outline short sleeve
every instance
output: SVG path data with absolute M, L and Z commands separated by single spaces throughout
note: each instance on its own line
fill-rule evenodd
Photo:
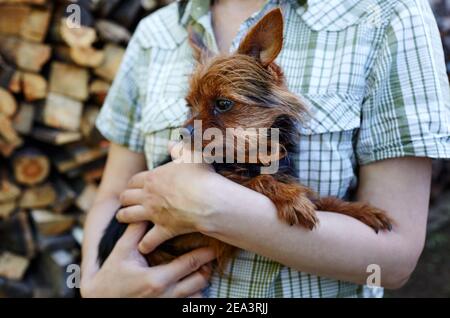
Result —
M 144 50 L 140 44 L 139 37 L 140 28 L 138 27 L 128 46 L 116 77 L 109 91 L 104 104 L 96 121 L 96 126 L 103 136 L 110 141 L 126 147 L 135 152 L 142 152 L 144 142 L 140 127 L 141 113 L 144 99 L 143 96 L 143 82 L 147 68 L 145 54 Z
M 427 0 L 403 0 L 396 3 L 390 22 L 380 43 L 368 78 L 366 94 L 362 106 L 361 124 L 356 145 L 356 153 L 359 164 L 366 164 L 379 160 L 391 158 L 409 156 L 439 158 L 450 158 L 450 101 L 449 86 L 440 35 L 432 12 Z

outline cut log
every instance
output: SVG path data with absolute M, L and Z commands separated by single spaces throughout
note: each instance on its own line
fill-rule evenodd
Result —
M 70 56 L 73 62 L 80 66 L 93 68 L 98 67 L 102 64 L 105 58 L 104 52 L 90 47 L 71 47 L 70 50 Z
M 61 173 L 65 174 L 74 169 L 76 169 L 105 157 L 108 151 L 108 148 L 103 146 L 87 147 L 83 145 L 77 144 L 72 145 L 68 145 L 65 151 L 61 151 L 53 156 L 51 159 L 53 164 L 57 169 Z
M 28 213 L 21 211 L 14 214 L 10 217 L 0 222 L 0 250 L 7 250 L 13 253 L 24 256 L 30 259 L 36 254 L 36 246 L 32 229 L 30 223 Z
M 58 213 L 62 213 L 66 211 L 74 202 L 76 198 L 76 192 L 71 188 L 69 184 L 59 177 L 52 178 L 52 182 L 56 191 L 57 197 L 56 202 L 52 206 L 52 211 Z
M 15 210 L 17 206 L 17 203 L 14 201 L 11 201 L 7 202 L 0 202 L 0 222 L 1 220 L 2 219 L 7 219 Z
M 102 19 L 96 22 L 96 28 L 98 32 L 99 37 L 102 41 L 115 43 L 116 44 L 124 44 L 128 43 L 131 38 L 131 34 L 128 29 L 112 21 Z
M 49 59 L 51 55 L 51 48 L 47 45 L 25 41 L 16 37 L 6 36 L 0 36 L 0 53 L 8 60 L 13 63 L 21 69 L 33 72 L 40 72 L 43 66 Z
M 25 148 L 17 153 L 14 157 L 13 160 L 14 175 L 17 182 L 24 185 L 30 186 L 35 185 L 44 181 L 48 177 L 50 170 L 50 163 L 48 157 L 39 150 L 34 148 Z
M 9 91 L 10 91 L 15 94 L 18 94 L 22 92 L 22 72 L 18 71 L 15 71 L 12 76 L 9 82 L 8 87 Z
M 59 235 L 64 233 L 70 230 L 76 220 L 72 216 L 66 215 L 56 214 L 52 212 L 45 210 L 34 210 L 31 212 L 33 221 L 36 225 L 38 232 L 42 235 L 50 236 L 51 235 Z
M 68 46 L 73 47 L 92 47 L 93 43 L 97 40 L 97 34 L 95 28 L 86 26 L 81 26 L 77 28 L 71 27 L 69 20 L 63 17 L 60 22 L 59 30 L 61 37 Z
M 26 101 L 33 101 L 46 98 L 47 93 L 47 83 L 46 79 L 42 76 L 38 74 L 24 72 L 23 74 L 22 81 L 23 93 Z
M 90 168 L 92 169 L 87 169 L 87 171 L 83 172 L 82 176 L 84 181 L 87 183 L 92 183 L 99 182 L 101 179 L 102 178 L 105 166 L 104 164 L 101 164 L 96 167 Z
M 2 5 L 0 12 L 0 33 L 7 35 L 13 35 L 22 37 L 24 39 L 37 42 L 42 42 L 46 35 L 48 29 L 51 16 L 50 9 L 48 8 L 33 8 L 29 6 L 21 5 Z
M 17 200 L 20 195 L 20 189 L 13 183 L 5 177 L 0 180 L 0 203 L 3 203 Z
M 88 172 L 98 168 L 101 166 L 104 166 L 105 162 L 104 158 L 102 158 L 97 160 L 80 166 L 80 165 L 66 172 L 65 175 L 68 178 L 73 179 L 77 179 L 81 178 L 86 181 L 89 177 L 85 179 L 84 176 Z M 99 180 L 96 180 L 92 182 L 95 182 Z
M 108 148 L 101 146 L 94 146 L 90 147 L 82 144 L 75 144 L 67 146 L 66 150 L 75 161 L 79 164 L 84 164 L 92 162 L 97 160 L 106 156 L 108 151 Z
M 91 97 L 96 104 L 101 106 L 102 105 L 103 105 L 111 85 L 107 82 L 103 80 L 97 79 L 95 79 L 91 84 L 89 88 L 89 92 Z
M 35 106 L 31 104 L 27 103 L 21 103 L 20 107 L 18 112 L 13 119 L 13 126 L 16 131 L 23 135 L 30 135 L 31 132 L 33 127 L 33 122 L 35 114 Z
M 59 45 L 54 48 L 55 56 L 59 61 L 72 64 L 76 64 L 83 67 L 87 67 L 94 68 L 99 66 L 103 63 L 104 59 L 104 54 L 102 50 L 98 50 L 90 47 L 85 48 L 81 47 L 70 47 L 63 45 Z
M 29 18 L 32 9 L 28 6 L 20 5 L 3 5 L 0 9 L 0 33 L 6 35 L 12 35 L 19 36 L 21 32 L 21 29 L 25 21 Z
M 92 206 L 93 206 L 98 189 L 98 187 L 94 184 L 88 184 L 83 190 L 76 200 L 76 204 L 78 208 L 87 213 Z
M 55 236 L 50 236 L 38 235 L 38 242 L 39 250 L 45 252 L 52 252 L 61 249 L 65 249 L 69 250 L 73 248 L 77 247 L 77 243 L 75 239 L 71 233 L 67 233 Z
M 31 134 L 34 138 L 43 142 L 55 145 L 62 145 L 74 142 L 81 140 L 82 136 L 81 132 L 69 131 L 64 131 L 56 129 L 45 127 L 36 127 L 32 130 Z
M 85 69 L 74 65 L 66 64 L 58 62 L 53 62 L 51 66 L 49 89 L 50 92 L 66 96 L 75 99 L 79 101 L 85 101 L 89 96 L 88 88 L 89 76 L 89 72 Z
M 54 188 L 51 184 L 48 183 L 46 184 L 25 189 L 19 202 L 19 207 L 26 209 L 30 208 L 35 209 L 48 207 L 55 203 L 56 199 L 56 192 Z
M 89 140 L 100 141 L 97 136 L 94 136 L 96 131 L 95 126 L 96 119 L 99 113 L 99 109 L 97 106 L 89 105 L 84 109 L 84 110 L 81 122 L 80 129 L 81 132 L 83 136 L 86 140 Z
M 22 142 L 21 138 L 18 135 L 16 131 L 13 126 L 12 121 L 7 116 L 2 113 L 0 113 L 0 138 L 2 138 L 5 142 L 5 143 L 15 147 L 19 146 Z
M 73 131 L 77 131 L 79 129 L 83 107 L 82 103 L 78 101 L 62 95 L 53 93 L 49 93 L 47 97 L 46 103 L 44 109 L 42 119 L 45 124 L 51 127 L 60 129 L 64 129 Z
M 48 0 L 0 0 L 0 4 L 27 4 L 38 5 L 42 5 L 46 4 Z
M 16 145 L 7 143 L 2 139 L 0 137 L 0 153 L 3 157 L 8 158 L 10 157 L 16 148 L 20 146 L 21 145 Z
M 0 179 L 0 219 L 4 219 L 8 217 L 15 210 L 17 206 L 17 202 L 16 202 L 20 195 L 20 189 L 7 178 L 5 176 Z
M 0 254 L 0 276 L 5 277 L 9 279 L 16 280 L 21 280 L 23 277 L 28 266 L 30 261 L 25 257 L 8 252 L 4 252 Z
M 51 13 L 49 8 L 33 8 L 27 18 L 22 24 L 20 30 L 20 34 L 22 38 L 28 40 L 38 42 L 42 42 L 45 38 L 47 34 L 49 27 L 51 17 Z
M 15 113 L 17 109 L 17 104 L 15 99 L 13 95 L 5 89 L 1 87 L 0 88 L 0 113 L 2 113 L 7 116 L 10 117 L 15 114 Z
M 94 70 L 95 74 L 110 82 L 114 80 L 116 74 L 120 66 L 125 51 L 122 47 L 111 44 L 107 44 L 104 49 L 105 55 L 105 59 L 101 66 L 100 66 Z
M 0 56 L 0 86 L 2 87 L 9 88 L 11 80 L 15 73 L 15 69 L 8 65 L 1 55 Z

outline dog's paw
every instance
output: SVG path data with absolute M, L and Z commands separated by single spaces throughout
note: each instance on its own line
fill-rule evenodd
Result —
M 369 226 L 377 233 L 381 230 L 390 231 L 392 230 L 393 221 L 387 215 L 383 210 L 370 206 L 369 206 L 364 214 L 360 216 L 360 220 L 364 223 Z
M 278 207 L 278 214 L 280 218 L 286 222 L 291 225 L 295 225 L 302 226 L 308 229 L 312 230 L 316 225 L 318 221 L 316 214 L 316 207 L 307 197 L 303 195 L 299 195 L 291 201 L 286 201 L 283 205 Z

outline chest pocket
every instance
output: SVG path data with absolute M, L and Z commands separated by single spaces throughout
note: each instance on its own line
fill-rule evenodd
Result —
M 328 94 L 305 94 L 302 96 L 304 101 L 308 104 L 311 115 L 308 121 L 300 127 L 300 132 L 304 135 L 309 135 L 350 130 L 360 127 L 361 105 L 361 97 L 350 95 L 351 94 L 330 93 Z
M 307 94 L 302 97 L 310 107 L 311 118 L 300 128 L 301 136 L 299 146 L 299 151 L 296 163 L 298 167 L 300 182 L 312 188 L 322 196 L 335 196 L 347 199 L 356 184 L 356 175 L 355 171 L 356 161 L 354 145 L 360 123 L 361 109 L 361 99 L 347 94 L 329 93 L 331 94 Z

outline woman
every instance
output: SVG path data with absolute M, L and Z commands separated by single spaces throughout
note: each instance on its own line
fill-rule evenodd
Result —
M 99 129 L 112 143 L 104 176 L 96 201 L 87 219 L 83 249 L 82 295 L 88 297 L 116 296 L 133 297 L 198 297 L 210 285 L 203 297 L 338 297 L 379 296 L 383 290 L 363 286 L 372 279 L 387 288 L 398 288 L 406 282 L 414 269 L 424 244 L 430 186 L 431 158 L 450 158 L 449 93 L 440 38 L 427 0 L 333 0 L 329 1 L 261 0 L 179 1 L 163 8 L 142 21 L 129 45 L 126 56 L 97 122 Z M 154 166 L 166 156 L 169 140 L 177 138 L 177 129 L 185 120 L 187 113 L 184 97 L 194 62 L 187 38 L 188 25 L 201 33 L 210 50 L 225 53 L 233 51 L 251 26 L 267 12 L 277 6 L 281 7 L 285 18 L 284 47 L 277 61 L 285 73 L 290 90 L 304 97 L 311 106 L 313 117 L 308 126 L 303 128 L 298 162 L 300 181 L 325 196 L 330 195 L 369 202 L 387 211 L 396 222 L 393 231 L 375 234 L 369 227 L 354 219 L 325 211 L 317 211 L 320 225 L 313 231 L 288 226 L 277 219 L 273 203 L 265 197 L 220 176 L 206 165 L 170 163 L 160 167 Z M 211 271 L 209 265 L 215 255 L 207 248 L 195 250 L 166 265 L 148 267 L 142 255 L 151 251 L 167 239 L 189 232 L 203 232 L 241 249 L 222 277 Z M 100 270 L 96 264 L 96 250 L 102 232 L 120 204 L 124 207 L 117 216 L 121 222 L 132 223 Z M 151 221 L 157 225 L 146 234 L 144 221 Z

